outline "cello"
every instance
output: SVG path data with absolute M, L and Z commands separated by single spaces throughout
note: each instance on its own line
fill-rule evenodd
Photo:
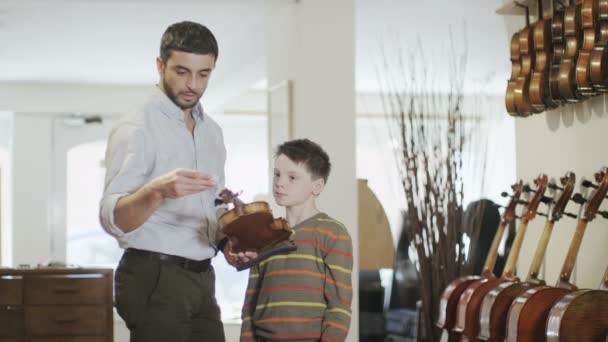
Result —
M 546 335 L 548 342 L 602 342 L 608 333 L 608 268 L 607 268 L 601 282 L 598 290 L 581 290 L 569 293 L 556 303 L 551 309 L 547 323 Z
M 506 318 L 510 306 L 513 300 L 519 295 L 531 287 L 545 285 L 544 281 L 538 278 L 540 267 L 545 255 L 546 249 L 553 229 L 554 223 L 560 219 L 564 214 L 566 205 L 570 201 L 576 181 L 575 173 L 569 172 L 560 179 L 561 185 L 561 191 L 556 191 L 554 198 L 550 205 L 551 211 L 546 223 L 541 237 L 539 242 L 525 282 L 505 282 L 490 291 L 483 300 L 480 315 L 480 329 L 479 340 L 500 341 L 504 340 Z M 559 188 L 555 185 L 549 185 L 550 188 Z
M 547 286 L 542 286 L 531 288 L 515 299 L 511 305 L 507 318 L 505 341 L 513 342 L 518 341 L 545 341 L 546 323 L 549 312 L 555 302 L 559 300 L 568 293 L 576 290 L 576 286 L 569 281 L 577 257 L 587 224 L 594 219 L 600 205 L 608 191 L 608 169 L 603 168 L 595 174 L 595 178 L 599 185 L 582 203 L 576 230 L 561 270 L 559 278 L 555 287 Z
M 468 286 L 472 282 L 479 279 L 493 277 L 492 272 L 494 268 L 500 243 L 502 239 L 505 229 L 515 218 L 515 210 L 520 198 L 523 187 L 522 180 L 512 186 L 513 193 L 509 202 L 505 208 L 502 218 L 496 232 L 490 249 L 488 253 L 480 276 L 464 276 L 454 280 L 445 288 L 440 299 L 438 320 L 435 325 L 443 330 L 442 337 L 442 341 L 456 341 L 460 339 L 460 334 L 452 331 L 454 326 L 457 304 L 461 294 Z
M 514 274 L 515 267 L 523 241 L 529 221 L 533 220 L 536 215 L 537 210 L 546 190 L 548 181 L 546 175 L 542 174 L 534 180 L 536 188 L 532 197 L 525 209 L 504 269 L 500 278 L 490 277 L 473 281 L 465 290 L 460 297 L 457 308 L 456 322 L 453 330 L 462 334 L 461 341 L 476 340 L 479 334 L 479 313 L 482 301 L 485 295 L 493 288 L 502 282 L 511 281 L 518 281 L 518 279 Z

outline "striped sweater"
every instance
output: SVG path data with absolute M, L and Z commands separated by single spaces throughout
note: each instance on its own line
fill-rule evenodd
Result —
M 352 244 L 349 233 L 342 224 L 323 213 L 319 213 L 293 227 L 295 233 L 292 237 L 298 248 L 289 254 L 276 255 L 251 268 L 248 286 L 242 313 L 241 342 L 255 342 L 257 337 L 272 341 L 344 341 L 349 330 L 351 315 L 352 288 L 351 275 L 353 265 Z

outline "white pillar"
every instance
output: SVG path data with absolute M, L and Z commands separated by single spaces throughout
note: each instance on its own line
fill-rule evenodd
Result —
M 12 263 L 15 267 L 21 264 L 33 264 L 47 262 L 51 255 L 51 235 L 49 231 L 49 209 L 52 144 L 52 116 L 43 114 L 38 115 L 17 113 L 14 117 L 14 126 L 12 151 L 13 203 Z
M 355 0 L 301 0 L 293 2 L 270 2 L 268 22 L 268 85 L 272 86 L 286 80 L 292 80 L 293 84 L 293 138 L 308 138 L 320 144 L 329 153 L 333 166 L 326 189 L 319 199 L 319 208 L 344 223 L 348 228 L 353 240 L 355 267 L 353 274 L 353 314 L 348 341 L 358 341 L 358 250 L 357 193 L 355 149 Z

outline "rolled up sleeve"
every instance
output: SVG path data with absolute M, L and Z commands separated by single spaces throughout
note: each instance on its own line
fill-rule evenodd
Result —
M 150 156 L 146 156 L 145 141 L 145 136 L 143 131 L 135 125 L 123 124 L 116 127 L 112 132 L 109 139 L 105 157 L 106 169 L 105 183 L 103 196 L 100 202 L 100 223 L 104 230 L 111 235 L 120 238 L 126 234 L 115 224 L 114 210 L 119 199 L 134 192 L 144 185 L 148 177 L 152 163 Z

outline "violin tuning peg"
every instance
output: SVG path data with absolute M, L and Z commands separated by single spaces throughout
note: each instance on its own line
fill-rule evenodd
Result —
M 541 203 L 542 202 L 546 204 L 551 204 L 553 201 L 553 199 L 549 197 L 545 196 L 544 195 L 541 199 Z
M 522 205 L 526 205 L 530 203 L 527 201 L 522 200 L 518 200 L 517 203 Z
M 523 217 L 515 215 L 513 216 L 517 219 L 521 219 Z
M 506 192 L 502 192 L 501 195 L 503 197 L 509 197 L 512 195 L 510 195 Z
M 533 189 L 528 185 L 527 184 L 523 186 L 522 190 L 525 192 L 531 192 L 535 193 L 537 191 Z
M 598 211 L 599 214 L 604 218 L 608 219 L 608 211 Z
M 538 212 L 537 214 L 540 216 L 547 217 L 549 216 L 547 214 Z
M 576 218 L 578 217 L 574 214 L 566 212 L 565 212 L 562 214 L 571 218 Z
M 575 193 L 571 198 L 572 201 L 579 204 L 583 204 L 587 201 L 586 200 L 580 193 Z
M 548 188 L 555 190 L 563 190 L 564 188 L 557 185 L 557 184 L 552 182 L 552 183 L 547 184 Z
M 589 188 L 589 187 L 594 188 L 598 188 L 598 186 L 590 181 L 585 179 L 584 179 L 581 184 L 583 186 Z

